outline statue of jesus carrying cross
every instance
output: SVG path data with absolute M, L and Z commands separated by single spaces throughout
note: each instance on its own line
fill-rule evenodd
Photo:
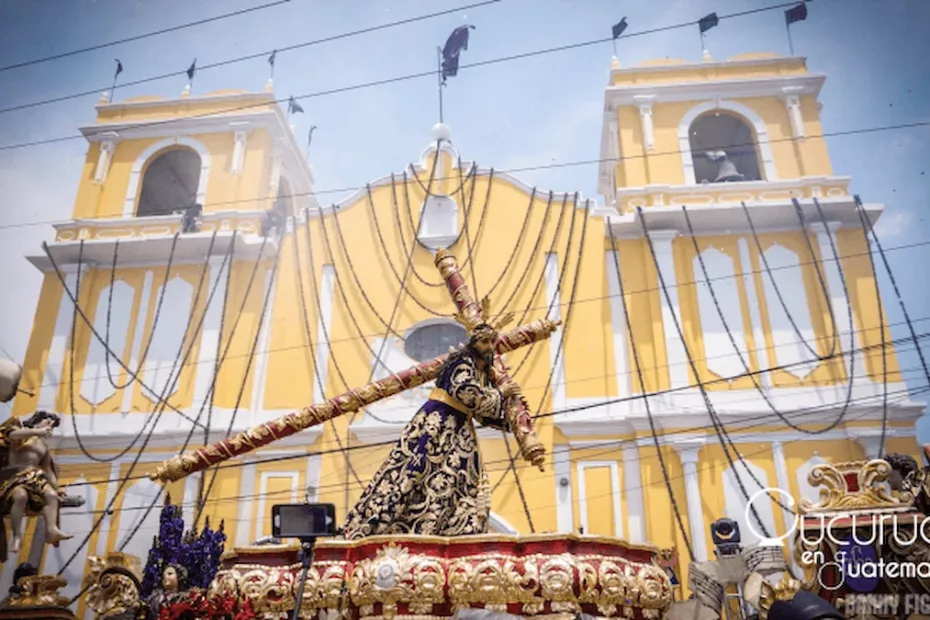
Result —
M 526 402 L 517 384 L 512 381 L 500 354 L 546 339 L 560 323 L 543 318 L 504 334 L 498 331 L 513 319 L 511 313 L 492 322 L 487 298 L 480 305 L 471 296 L 453 255 L 440 249 L 434 260 L 457 307 L 456 319 L 469 331 L 470 341 L 455 351 L 380 380 L 241 433 L 233 437 L 166 461 L 149 477 L 170 482 L 269 444 L 276 440 L 435 379 L 435 385 L 428 399 L 405 427 L 398 442 L 353 509 L 348 512 L 344 528 L 347 539 L 380 534 L 417 534 L 447 536 L 486 533 L 490 508 L 490 491 L 480 455 L 474 422 L 514 433 L 524 459 L 542 469 L 546 450 L 536 436 Z

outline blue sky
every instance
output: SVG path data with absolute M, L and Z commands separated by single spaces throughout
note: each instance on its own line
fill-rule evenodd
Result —
M 460 10 L 443 17 L 278 54 L 274 81 L 277 97 L 295 96 L 429 70 L 435 66 L 435 51 L 454 27 L 468 23 L 476 26 L 464 64 L 609 36 L 611 24 L 627 15 L 628 33 L 691 21 L 713 11 L 722 15 L 778 3 L 744 0 L 503 0 L 489 6 Z M 445 96 L 445 119 L 464 158 L 501 169 L 597 159 L 603 98 L 613 48 L 607 43 L 465 70 L 451 80 Z M 202 65 L 472 3 L 476 0 L 291 0 L 287 4 L 151 38 L 0 73 L 0 109 L 78 92 L 108 89 L 117 56 L 124 64 L 124 82 L 186 69 L 194 58 Z M 930 121 L 930 42 L 924 30 L 930 19 L 930 3 L 916 0 L 814 0 L 807 21 L 793 26 L 795 54 L 807 56 L 810 70 L 829 76 L 821 97 L 826 133 Z M 355 187 L 412 162 L 429 140 L 429 129 L 438 117 L 435 80 L 429 77 L 300 101 L 307 114 L 294 117 L 299 137 L 316 124 L 311 156 L 319 189 Z M 0 264 L 4 265 L 3 301 L 0 305 L 0 347 L 19 360 L 25 352 L 40 283 L 39 274 L 22 257 L 53 236 L 50 225 L 13 226 L 69 217 L 87 143 L 74 141 L 0 152 Z M 0 1 L 0 67 L 262 4 L 261 0 L 48 0 L 44 2 Z M 853 177 L 853 188 L 868 202 L 882 202 L 887 208 L 878 230 L 887 248 L 930 240 L 925 198 L 930 192 L 930 127 L 828 137 L 835 173 Z M 96 95 L 0 114 L 0 146 L 75 134 L 79 126 L 93 120 Z M 707 48 L 717 60 L 748 52 L 789 52 L 782 13 L 777 10 L 726 20 L 707 34 Z M 624 66 L 655 58 L 699 59 L 701 50 L 696 26 L 620 41 L 619 56 Z M 888 253 L 912 319 L 930 317 L 925 271 L 930 262 L 930 244 Z M 194 94 L 225 88 L 261 90 L 269 74 L 265 58 L 197 72 Z M 597 166 L 584 165 L 518 173 L 524 180 L 548 189 L 580 191 L 596 197 Z M 115 91 L 117 99 L 140 95 L 177 96 L 187 81 L 178 76 Z M 885 301 L 893 323 L 903 320 L 884 277 Z M 901 356 L 905 368 L 920 368 L 914 353 Z M 921 371 L 907 374 L 912 386 L 926 384 Z M 930 320 L 916 323 L 917 332 L 928 331 Z M 895 338 L 907 335 L 902 324 L 893 328 Z M 322 202 L 344 195 L 324 194 Z

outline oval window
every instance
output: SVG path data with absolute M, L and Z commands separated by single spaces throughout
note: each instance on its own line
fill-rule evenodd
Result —
M 468 335 L 464 328 L 455 323 L 440 323 L 415 328 L 405 339 L 404 349 L 407 356 L 419 362 L 423 362 L 441 355 L 448 353 L 450 347 L 456 347 L 468 341 Z

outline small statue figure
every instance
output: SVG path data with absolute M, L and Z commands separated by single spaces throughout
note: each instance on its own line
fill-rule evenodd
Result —
M 202 222 L 201 216 L 203 211 L 203 205 L 196 203 L 184 210 L 182 218 L 182 234 L 195 233 L 200 232 L 200 226 Z
M 45 518 L 46 544 L 58 545 L 61 541 L 73 537 L 59 530 L 59 498 L 66 494 L 59 488 L 55 465 L 49 448 L 45 440 L 60 423 L 60 419 L 56 414 L 43 411 L 38 411 L 23 421 L 12 417 L 0 425 L 0 516 L 9 515 L 12 532 L 10 551 L 18 553 L 22 545 L 23 519 L 26 515 L 43 514 Z M 7 554 L 5 526 L 0 518 L 0 560 L 6 562 Z
M 186 568 L 177 564 L 167 564 L 163 569 L 161 575 L 161 583 L 146 600 L 147 608 L 147 619 L 154 620 L 158 618 L 163 607 L 170 605 L 184 598 L 189 590 L 188 581 L 188 573 Z
M 279 236 L 284 232 L 287 213 L 285 204 L 282 202 L 277 202 L 273 207 L 265 212 L 262 217 L 260 234 L 264 237 L 268 237 L 272 235 Z

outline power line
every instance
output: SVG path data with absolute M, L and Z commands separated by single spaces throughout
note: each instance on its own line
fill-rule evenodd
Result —
M 614 163 L 651 157 L 676 156 L 688 151 L 681 149 L 675 149 L 667 151 L 634 154 L 610 157 L 496 170 L 496 174 L 508 174 L 607 163 Z M 914 122 L 841 130 L 816 134 L 809 134 L 808 138 L 828 138 L 925 127 L 930 126 L 930 121 L 916 121 Z M 336 188 L 278 195 L 284 198 L 294 198 L 310 196 L 318 197 L 323 194 L 358 192 L 366 189 L 367 185 L 361 186 Z M 0 225 L 0 230 L 41 225 L 65 225 L 72 224 L 74 220 L 42 220 L 14 224 Z M 263 197 L 205 202 L 205 208 L 244 203 L 254 203 Z M 235 111 L 240 108 L 232 109 L 210 114 L 185 116 L 147 124 L 149 126 L 180 121 L 192 118 Z M 93 220 L 138 220 L 136 216 L 125 217 L 120 214 L 99 216 Z M 0 146 L 0 151 L 27 147 L 43 143 L 39 142 Z M 730 145 L 734 148 L 743 147 L 758 147 L 762 142 L 752 140 L 747 142 Z M 787 137 L 767 140 L 766 144 L 770 145 L 782 142 L 792 143 L 794 138 Z M 84 136 L 67 137 L 51 139 L 58 142 Z M 457 178 L 455 177 L 436 176 L 437 181 Z M 251 210 L 238 213 L 258 214 L 262 212 L 257 210 Z M 319 211 L 320 217 L 325 216 L 325 212 L 321 206 Z M 700 185 L 681 187 L 701 187 Z
M 258 11 L 280 5 L 289 3 L 291 0 L 277 0 L 269 3 L 178 25 L 105 43 L 98 44 L 70 51 L 0 67 L 0 72 L 38 64 L 122 44 L 136 41 L 217 21 Z M 183 74 L 185 72 L 179 72 L 173 75 Z
M 331 344 L 355 341 L 363 337 L 382 337 L 382 333 L 369 333 L 356 336 L 347 336 L 328 340 L 325 344 Z M 256 353 L 266 354 L 296 350 L 307 348 L 306 343 L 265 349 Z M 765 273 L 764 269 L 743 271 L 740 275 L 710 277 L 707 282 L 735 279 L 744 275 L 749 275 Z M 884 248 L 885 252 L 897 251 L 930 245 L 930 240 L 926 241 Z M 575 300 L 575 304 L 592 303 L 614 298 L 619 296 L 609 294 Z M 836 258 L 824 258 L 819 260 L 802 262 L 797 263 L 797 267 L 821 264 L 836 260 Z M 626 292 L 629 296 L 659 291 L 658 286 Z M 62 381 L 30 386 L 32 390 L 50 387 L 55 387 L 68 382 Z M 693 286 L 704 283 L 704 279 L 685 282 L 676 282 L 675 287 Z M 735 354 L 729 354 L 696 358 L 699 362 L 731 357 Z M 868 255 L 868 252 L 858 252 L 839 256 L 840 260 Z M 214 363 L 214 358 L 189 362 L 185 366 L 194 366 L 207 363 Z M 78 383 L 105 378 L 105 374 L 89 377 L 82 377 Z M 667 364 L 643 369 L 652 371 L 672 367 Z M 775 348 L 799 344 L 798 340 L 779 344 Z M 784 269 L 794 269 L 794 265 L 771 268 L 772 272 Z M 529 310 L 547 310 L 549 305 L 530 307 Z M 887 324 L 888 327 L 899 326 L 906 323 L 905 320 Z M 246 353 L 228 356 L 231 358 L 246 357 Z M 877 329 L 877 326 L 858 330 L 864 332 Z M 918 317 L 916 321 L 922 321 L 930 319 L 930 317 Z M 562 302 L 559 306 L 568 306 L 568 302 Z M 674 288 L 671 284 L 667 288 Z M 631 374 L 631 370 L 624 374 Z
M 429 70 L 320 91 L 274 100 L 274 103 L 283 103 L 292 100 L 296 101 L 324 96 L 412 80 L 424 77 L 435 77 L 436 69 Z M 611 37 L 592 40 L 548 48 L 460 65 L 459 70 L 474 68 L 590 46 L 612 41 Z M 209 117 L 259 107 L 266 107 L 270 102 L 264 101 L 260 103 L 234 107 L 219 111 L 196 114 L 147 123 L 146 127 L 159 126 L 169 123 L 195 118 Z M 14 145 L 0 146 L 0 151 L 54 143 L 84 138 L 82 135 L 46 139 Z M 693 26 L 696 22 L 691 21 L 629 34 L 625 38 Z M 796 3 L 787 3 L 719 16 L 719 20 L 791 6 Z
M 267 57 L 273 53 L 280 53 L 338 40 L 429 19 L 500 2 L 502 0 L 488 0 L 481 2 L 396 21 L 381 25 L 329 36 L 292 45 L 229 59 L 196 67 L 199 72 L 244 61 Z M 105 87 L 0 109 L 0 113 L 30 108 L 98 94 L 110 86 Z M 185 75 L 187 71 L 176 71 L 122 83 L 121 88 Z M 69 53 L 1 68 L 0 71 L 69 55 Z M 289 2 L 291 0 L 281 0 L 266 5 L 249 10 L 255 10 Z M 112 43 L 73 52 L 78 53 L 117 44 Z M 177 29 L 199 24 L 196 22 L 174 28 Z M 152 36 L 165 31 L 137 37 Z

